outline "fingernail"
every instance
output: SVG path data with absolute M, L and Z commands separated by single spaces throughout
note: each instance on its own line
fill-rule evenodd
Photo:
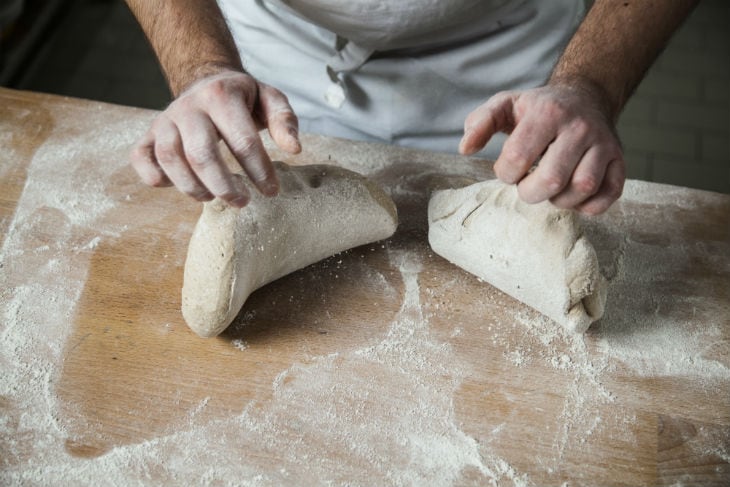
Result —
M 230 205 L 238 208 L 242 208 L 247 205 L 250 201 L 250 196 L 243 178 L 240 174 L 234 173 L 231 179 L 235 196 L 229 203 Z
M 298 130 L 297 128 L 293 126 L 289 126 L 288 129 L 288 133 L 291 139 L 291 145 L 294 152 L 298 152 L 301 148 L 301 144 L 298 138 Z
M 237 197 L 230 201 L 230 205 L 238 208 L 242 208 L 246 206 L 249 202 L 249 198 L 245 195 L 241 195 Z
M 473 151 L 470 151 L 467 143 L 464 138 L 462 138 L 459 144 L 459 148 L 458 149 L 461 154 L 465 155 L 469 155 Z
M 263 184 L 264 194 L 268 196 L 275 196 L 278 194 L 279 190 L 279 186 L 277 182 L 267 181 L 266 180 Z

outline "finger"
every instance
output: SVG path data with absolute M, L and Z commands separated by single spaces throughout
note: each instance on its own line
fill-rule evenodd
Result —
M 587 151 L 575 169 L 568 183 L 560 193 L 551 198 L 551 202 L 556 206 L 560 208 L 573 208 L 578 206 L 599 191 L 602 183 L 605 176 L 607 167 L 611 160 L 611 157 L 607 157 L 607 152 L 598 146 L 594 146 Z
M 622 157 L 612 160 L 607 167 L 605 176 L 598 192 L 580 205 L 575 209 L 581 212 L 590 215 L 596 215 L 605 212 L 622 194 L 625 181 L 625 163 Z
M 277 195 L 279 186 L 275 170 L 259 136 L 254 120 L 246 107 L 245 101 L 241 100 L 241 104 L 228 102 L 217 105 L 210 113 L 212 122 L 238 162 L 250 179 L 262 194 L 269 196 Z
M 574 173 L 590 147 L 590 131 L 587 124 L 575 124 L 568 130 L 563 130 L 550 144 L 542 156 L 537 167 L 519 182 L 518 187 L 520 198 L 529 203 L 537 203 L 554 197 L 562 192 L 569 186 Z
M 298 137 L 298 120 L 285 95 L 278 90 L 265 84 L 259 84 L 259 110 L 261 118 L 264 122 L 272 138 L 277 145 L 284 150 L 291 153 L 297 153 L 301 152 L 301 144 Z
M 243 186 L 234 184 L 233 178 L 223 160 L 218 147 L 219 135 L 213 123 L 206 113 L 199 111 L 194 111 L 179 119 L 178 124 L 185 160 L 194 174 L 210 193 L 236 207 L 243 207 L 249 202 L 250 196 Z
M 154 152 L 154 139 L 149 131 L 142 140 L 134 146 L 130 155 L 130 163 L 145 184 L 155 187 L 162 187 L 171 186 L 172 183 L 158 164 Z
M 207 201 L 214 198 L 191 170 L 186 161 L 181 140 L 181 135 L 176 125 L 170 119 L 159 117 L 153 125 L 153 130 L 155 139 L 154 154 L 159 165 L 173 184 L 182 192 L 199 201 Z
M 505 142 L 501 152 L 494 166 L 495 173 L 500 180 L 509 184 L 516 184 L 527 175 L 533 165 L 548 148 L 559 132 L 556 126 L 538 115 L 533 115 L 519 121 L 512 133 Z
M 514 124 L 512 113 L 515 96 L 512 92 L 501 92 L 494 95 L 486 102 L 470 113 L 465 120 L 464 133 L 459 145 L 459 152 L 464 155 L 471 155 L 482 149 L 496 132 L 501 131 L 510 132 Z

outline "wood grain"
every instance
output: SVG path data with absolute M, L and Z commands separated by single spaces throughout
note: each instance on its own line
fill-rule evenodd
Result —
M 294 164 L 331 162 L 366 174 L 383 186 L 396 200 L 401 224 L 392 239 L 344 252 L 281 279 L 253 293 L 232 326 L 217 339 L 201 339 L 187 329 L 180 314 L 180 288 L 187 245 L 200 206 L 171 189 L 144 188 L 124 161 L 131 142 L 143 133 L 154 112 L 0 89 L 0 181 L 1 291 L 0 402 L 0 479 L 11 483 L 91 483 L 104 478 L 123 484 L 158 483 L 293 485 L 349 484 L 388 485 L 727 485 L 730 480 L 730 223 L 730 196 L 633 181 L 623 199 L 601 218 L 584 222 L 611 282 L 608 315 L 581 337 L 566 335 L 557 325 L 432 253 L 427 242 L 426 204 L 431 190 L 493 175 L 487 161 L 306 135 L 303 154 L 288 158 L 265 140 L 273 156 Z

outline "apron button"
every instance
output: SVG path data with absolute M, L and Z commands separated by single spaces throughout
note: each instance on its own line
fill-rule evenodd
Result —
M 331 83 L 325 92 L 324 97 L 327 104 L 334 108 L 339 109 L 343 104 L 346 98 L 345 92 L 342 86 L 336 83 Z

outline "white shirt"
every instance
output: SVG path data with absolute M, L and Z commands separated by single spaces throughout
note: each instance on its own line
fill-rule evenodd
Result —
M 534 87 L 544 83 L 560 53 L 584 14 L 584 2 L 579 0 L 218 0 L 232 30 L 246 69 L 259 80 L 283 90 L 299 118 L 302 131 L 362 140 L 374 140 L 445 152 L 456 152 L 466 115 L 498 91 Z M 484 155 L 495 158 L 502 141 L 494 140 Z

